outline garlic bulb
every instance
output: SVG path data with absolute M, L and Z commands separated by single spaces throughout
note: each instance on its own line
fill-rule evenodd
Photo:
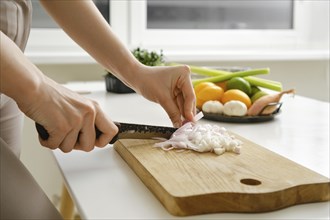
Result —
M 223 108 L 223 111 L 225 115 L 232 116 L 245 116 L 247 113 L 247 109 L 246 105 L 242 102 L 241 101 L 231 100 L 233 101 L 226 102 Z
M 222 114 L 223 112 L 223 104 L 221 102 L 217 101 L 210 100 L 206 102 L 205 102 L 202 107 L 202 111 L 208 113 L 213 113 Z

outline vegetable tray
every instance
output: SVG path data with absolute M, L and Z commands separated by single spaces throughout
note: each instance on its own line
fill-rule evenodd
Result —
M 201 153 L 190 151 L 166 151 L 152 146 L 158 140 L 121 139 L 115 143 L 114 148 L 134 171 L 137 175 L 168 211 L 175 216 L 186 216 L 210 213 L 227 212 L 233 212 L 256 213 L 277 210 L 298 204 L 325 201 L 329 200 L 329 194 L 330 188 L 329 179 L 277 154 L 235 134 L 232 134 L 243 142 L 243 146 L 241 154 L 228 153 L 218 156 L 213 153 Z
M 203 112 L 204 116 L 203 118 L 208 120 L 225 122 L 234 123 L 255 123 L 269 121 L 273 120 L 277 114 L 281 111 L 277 111 L 272 114 L 268 115 L 249 116 L 229 116 L 222 114 L 209 113 Z

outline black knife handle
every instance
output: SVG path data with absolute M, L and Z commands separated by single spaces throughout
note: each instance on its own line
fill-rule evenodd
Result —
M 39 123 L 35 123 L 36 129 L 39 135 L 42 140 L 47 140 L 49 138 L 49 134 L 47 130 L 41 125 Z
M 119 133 L 120 129 L 120 123 L 118 122 L 114 122 L 114 124 L 118 127 L 119 131 L 118 132 L 112 139 L 109 143 L 109 144 L 113 144 L 118 140 L 118 136 L 120 132 Z M 102 133 L 97 127 L 95 127 L 96 137 L 97 140 Z
M 47 140 L 49 138 L 49 134 L 47 130 L 40 124 L 39 123 L 35 123 L 36 129 L 39 135 L 42 140 Z M 95 125 L 96 139 L 98 139 L 102 133 Z M 113 138 L 110 142 L 110 144 L 112 144 L 117 141 L 118 137 L 118 136 L 119 131 Z M 119 130 L 120 126 L 120 123 L 116 122 L 114 122 L 118 128 Z

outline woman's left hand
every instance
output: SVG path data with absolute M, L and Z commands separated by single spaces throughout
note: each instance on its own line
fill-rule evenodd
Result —
M 186 121 L 192 121 L 195 114 L 196 114 L 195 101 L 195 96 L 190 76 L 190 68 L 185 65 L 180 66 L 160 66 L 154 67 L 144 66 L 138 71 L 142 71 L 137 75 L 140 77 L 133 82 L 135 90 L 149 100 L 159 103 L 167 113 L 172 122 L 175 127 L 179 127 Z

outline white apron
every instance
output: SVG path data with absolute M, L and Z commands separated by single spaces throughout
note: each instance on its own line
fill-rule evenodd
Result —
M 25 49 L 29 34 L 30 30 L 32 13 L 32 6 L 30 0 L 0 0 L 0 30 L 6 35 L 23 51 Z M 3 145 L 7 145 L 14 153 L 18 158 L 20 154 L 23 122 L 23 113 L 19 109 L 15 101 L 5 95 L 0 93 L 0 139 L 3 141 L 0 141 Z

